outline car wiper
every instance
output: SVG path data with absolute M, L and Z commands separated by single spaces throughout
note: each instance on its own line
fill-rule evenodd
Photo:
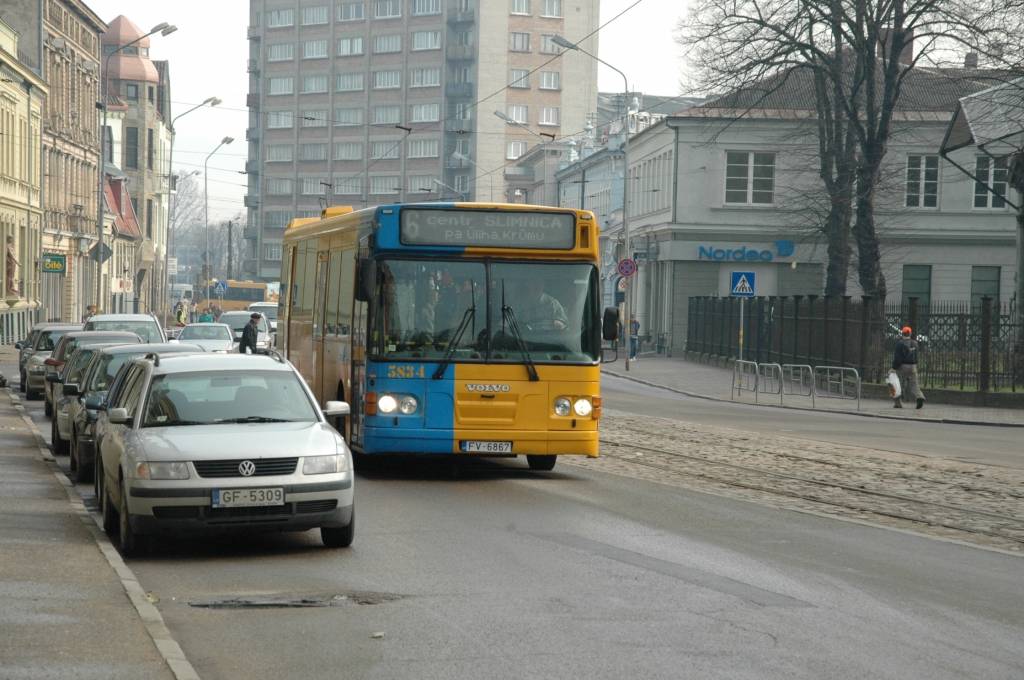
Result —
M 474 304 L 465 311 L 459 325 L 446 346 L 445 353 L 432 376 L 432 380 L 440 380 L 443 376 L 454 355 L 454 353 L 471 321 L 475 320 L 475 314 L 476 310 L 474 297 Z
M 148 422 L 143 424 L 142 427 L 157 427 L 180 426 L 203 425 L 211 424 L 210 421 L 177 420 L 172 421 L 154 422 Z
M 529 381 L 539 381 L 539 377 L 532 359 L 527 349 L 511 306 L 504 303 L 504 289 L 503 294 L 502 314 L 504 323 L 506 323 L 512 334 L 520 351 L 529 376 Z
M 258 416 L 247 416 L 235 418 L 221 419 L 213 420 L 211 424 L 238 423 L 270 423 L 297 422 L 293 420 L 272 417 Z

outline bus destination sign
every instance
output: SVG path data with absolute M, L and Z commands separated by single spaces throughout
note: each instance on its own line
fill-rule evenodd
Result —
M 575 216 L 568 213 L 514 211 L 499 212 L 495 211 L 450 209 L 420 209 L 410 208 L 401 211 L 401 242 L 407 245 L 418 245 L 539 249 L 571 249 L 575 244 Z

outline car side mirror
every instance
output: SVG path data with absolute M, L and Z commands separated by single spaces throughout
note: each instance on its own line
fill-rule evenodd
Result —
M 80 388 L 78 384 L 72 383 L 68 383 L 63 386 L 63 392 L 64 396 L 80 396 Z
M 363 302 L 367 302 L 372 299 L 374 290 L 376 286 L 377 274 L 377 261 L 369 257 L 359 261 L 358 270 L 358 279 L 355 294 L 357 300 Z
M 17 350 L 22 350 L 25 346 L 23 342 L 19 341 L 15 343 L 14 348 Z
M 608 307 L 604 309 L 602 324 L 602 336 L 605 341 L 613 341 L 618 339 L 619 317 L 619 310 L 615 307 Z
M 97 394 L 92 394 L 87 396 L 84 403 L 86 409 L 93 410 L 102 410 L 104 407 L 104 401 L 102 396 Z
M 108 414 L 108 421 L 113 424 L 127 424 L 129 421 L 129 415 L 127 409 L 118 406 L 117 408 L 109 409 Z
M 328 401 L 324 407 L 323 412 L 326 417 L 346 416 L 351 414 L 350 405 L 346 402 L 342 401 Z
M 46 373 L 45 380 L 50 383 L 60 383 L 60 378 L 59 374 L 53 373 Z

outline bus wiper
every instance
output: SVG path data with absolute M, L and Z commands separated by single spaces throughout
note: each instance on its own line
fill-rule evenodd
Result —
M 475 303 L 466 309 L 458 327 L 450 339 L 445 349 L 445 353 L 432 376 L 433 381 L 442 379 L 446 369 L 451 362 L 454 353 L 471 321 L 475 319 L 475 314 L 476 308 Z
M 513 336 L 520 351 L 529 376 L 529 381 L 539 381 L 539 377 L 532 359 L 527 349 L 511 306 L 506 305 L 503 300 L 502 310 L 503 320 L 507 325 Z

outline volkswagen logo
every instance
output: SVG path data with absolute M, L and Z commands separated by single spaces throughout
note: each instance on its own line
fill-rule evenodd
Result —
M 241 476 L 248 477 L 253 475 L 256 470 L 256 466 L 254 462 L 250 460 L 243 460 L 238 466 L 238 470 Z

